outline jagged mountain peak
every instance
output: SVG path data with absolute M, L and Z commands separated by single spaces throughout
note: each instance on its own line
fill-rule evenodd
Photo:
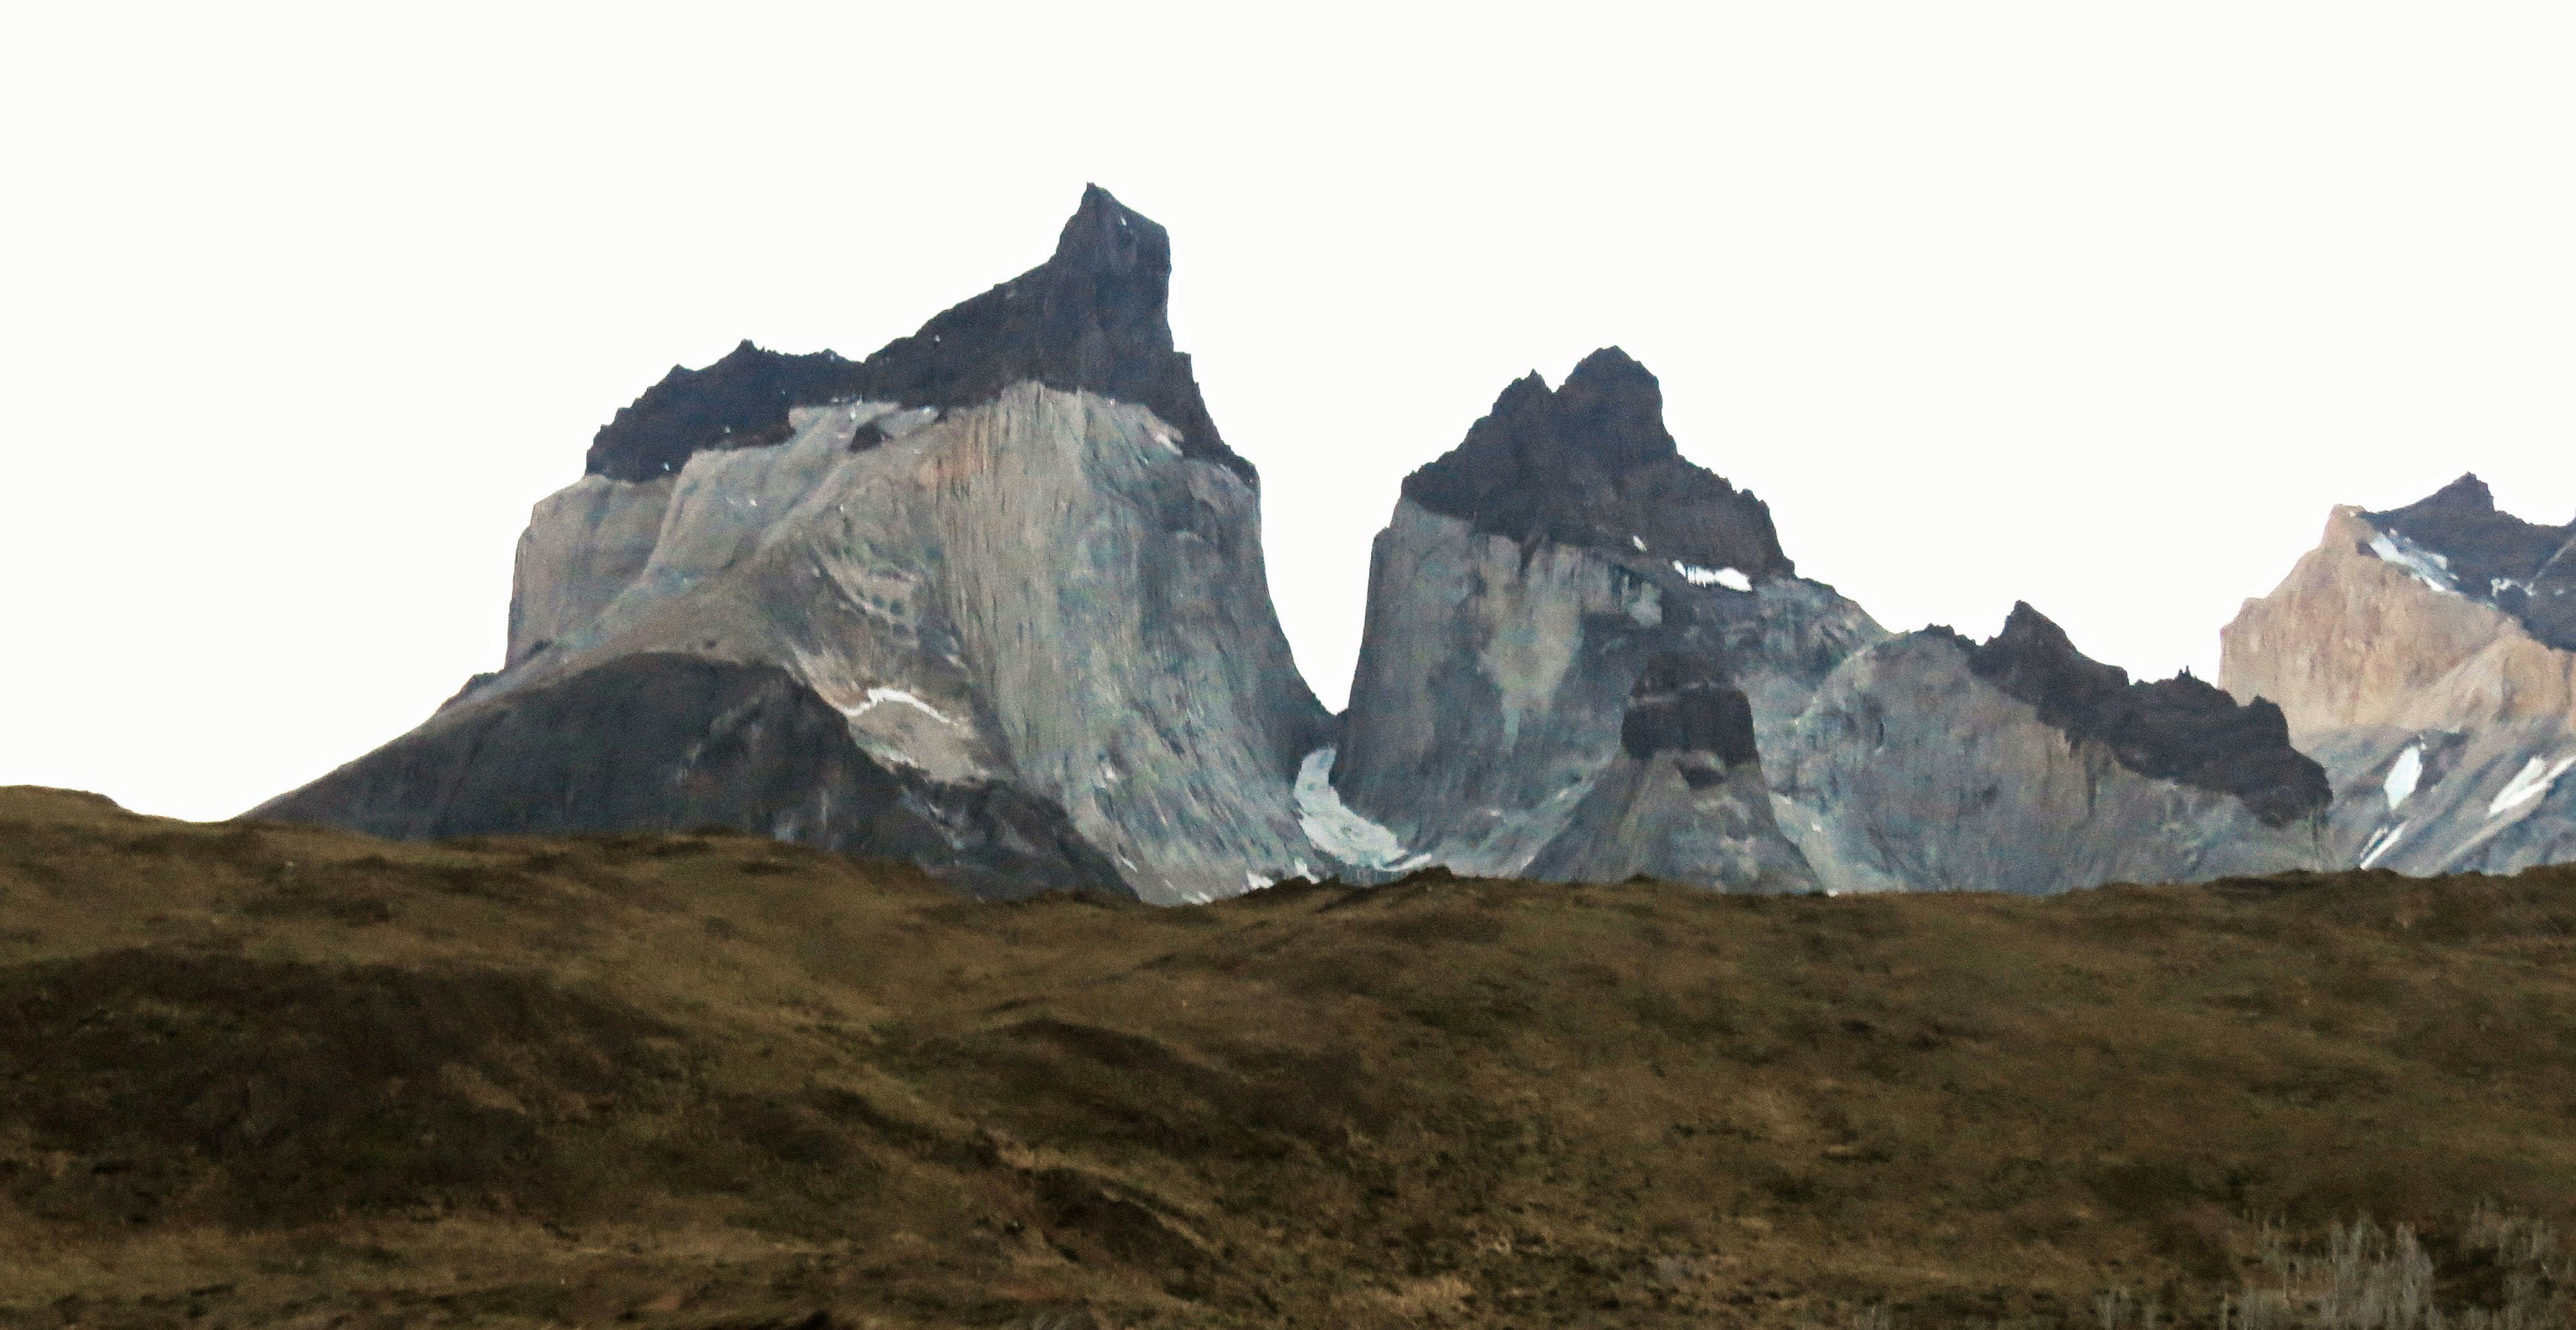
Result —
M 1167 283 L 1171 267 L 1169 236 L 1165 228 L 1122 204 L 1111 192 L 1094 183 L 1088 183 L 1076 210 L 1059 233 L 1058 245 L 1047 266 L 1104 275 L 1135 276 L 1157 283 Z
M 2489 487 L 2471 472 L 2414 504 L 2362 516 L 2375 530 L 2395 535 L 2433 557 L 2431 568 L 2401 546 L 2376 554 L 2396 560 L 2434 587 L 2490 604 L 2516 617 L 2534 637 L 2556 648 L 2576 650 L 2576 522 L 2560 528 L 2533 523 L 2498 509 Z
M 1175 350 L 1167 313 L 1172 251 L 1166 229 L 1122 204 L 1104 188 L 1089 184 L 1047 262 L 933 317 L 917 331 L 854 363 L 828 351 L 798 357 L 760 350 L 748 341 L 705 370 L 675 369 L 599 431 L 588 454 L 587 471 L 615 479 L 642 480 L 677 471 L 696 450 L 776 442 L 785 437 L 790 407 L 856 398 L 944 408 L 979 404 L 1021 381 L 1089 392 L 1148 407 L 1177 431 L 1183 455 L 1218 463 L 1257 486 L 1254 468 L 1223 443 L 1196 384 L 1188 356 Z
M 2331 802 L 2332 791 L 2322 767 L 2290 745 L 2286 719 L 2278 706 L 2259 698 L 2241 706 L 2220 689 L 2187 673 L 2156 682 L 2132 682 L 2124 669 L 2085 657 L 2062 628 L 2026 602 L 2017 602 L 2002 631 L 1969 653 L 1970 672 L 2037 709 L 2041 720 L 2064 731 L 2071 739 L 2101 741 L 2122 765 L 2140 774 L 2234 795 L 2267 824 L 2278 826 L 2321 811 Z
M 1682 457 L 1663 420 L 1660 382 L 1642 365 L 1614 345 L 1591 353 L 1552 391 L 1536 372 L 1510 383 L 1457 447 L 1407 477 L 1402 493 L 1421 507 L 1518 540 L 1550 540 L 1708 567 L 1737 569 L 1748 577 L 1789 575 L 1794 566 L 1781 550 L 1766 506 L 1752 494 Z
M 2000 632 L 1975 650 L 1971 661 L 1977 673 L 2025 700 L 2085 697 L 2128 686 L 2130 680 L 2122 667 L 2095 661 L 2079 652 L 2062 627 L 2025 601 L 2017 601 Z
M 2418 512 L 2427 514 L 2441 512 L 2472 513 L 2492 513 L 2497 510 L 2491 488 L 2473 472 L 2464 472 L 2461 476 L 2426 498 L 2397 512 Z

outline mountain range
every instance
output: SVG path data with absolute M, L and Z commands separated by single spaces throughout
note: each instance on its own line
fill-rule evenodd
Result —
M 912 864 L 979 897 L 1074 889 L 1178 905 L 1305 878 L 1379 883 L 1420 871 L 1596 884 L 1644 876 L 1734 892 L 1992 889 L 2020 893 L 2297 870 L 2503 871 L 2575 857 L 2576 531 L 2503 515 L 2472 475 L 2402 510 L 2335 509 L 2321 545 L 2225 629 L 2222 679 L 2129 680 L 2025 603 L 1983 644 L 1938 626 L 1897 634 L 1795 564 L 1761 499 L 1681 455 L 1654 374 L 1615 346 L 1592 353 L 1553 388 L 1536 373 L 1508 385 L 1457 445 L 1407 477 L 1372 552 L 1363 643 L 1346 711 L 1331 715 L 1297 672 L 1267 592 L 1256 468 L 1226 445 L 1169 330 L 1170 237 L 1093 186 L 1043 262 L 860 360 L 741 347 L 702 370 L 676 367 L 597 432 L 581 479 L 537 503 L 518 550 L 506 656 L 411 733 L 253 812 L 401 838 L 720 827 Z

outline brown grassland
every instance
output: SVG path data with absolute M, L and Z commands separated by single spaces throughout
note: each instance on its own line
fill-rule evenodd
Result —
M 1168 911 L 1072 898 L 975 904 L 910 871 L 722 833 L 409 845 L 277 824 L 189 824 L 130 815 L 94 795 L 0 789 L 0 1326 L 1851 1326 L 2371 1325 L 2352 1292 L 2356 1216 L 2388 1226 L 2362 1242 L 2453 1325 L 2565 1325 L 2563 1231 L 2576 1226 L 2576 869 L 2437 881 L 2364 874 L 2093 891 L 2046 901 L 1978 895 L 1747 899 L 1644 884 L 1599 889 L 1424 879 L 1372 890 L 1301 886 Z

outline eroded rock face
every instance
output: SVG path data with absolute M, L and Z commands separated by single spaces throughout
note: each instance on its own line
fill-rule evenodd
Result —
M 2576 528 L 2544 528 L 2496 511 L 2485 485 L 2468 475 L 2420 503 L 2385 513 L 2335 508 L 2322 540 L 2269 596 L 2248 602 L 2223 633 L 2222 682 L 2233 695 L 2277 701 L 2298 744 L 2325 763 L 2335 794 L 2328 839 L 2333 862 L 2419 873 L 2504 872 L 2576 856 L 2576 737 L 2576 651 L 2566 648 L 2571 583 L 2576 583 Z
M 1216 436 L 1162 317 L 1170 254 L 1161 229 L 1093 189 L 1048 264 L 951 311 L 864 362 L 769 364 L 742 350 L 709 370 L 665 380 L 601 434 L 585 478 L 537 507 L 521 550 L 507 668 L 459 697 L 415 733 L 258 812 L 423 835 L 520 825 L 528 780 L 575 779 L 582 755 L 608 751 L 618 662 L 680 658 L 757 674 L 798 718 L 794 760 L 827 773 L 789 787 L 829 791 L 834 813 L 781 817 L 766 794 L 782 749 L 742 745 L 737 758 L 691 760 L 679 785 L 661 747 L 576 804 L 596 829 L 684 826 L 708 806 L 702 785 L 733 789 L 732 822 L 819 844 L 901 854 L 978 890 L 996 890 L 993 864 L 1019 864 L 1039 884 L 1111 884 L 1155 902 L 1208 899 L 1328 865 L 1304 834 L 1292 787 L 1302 759 L 1329 739 L 1330 720 L 1295 671 L 1267 593 L 1252 472 Z M 822 738 L 826 711 L 861 767 Z M 410 776 L 462 764 L 446 786 Z M 507 732 L 546 736 L 497 746 L 478 737 Z
M 2325 783 L 2321 769 L 2291 748 L 2276 711 L 2240 706 L 2197 680 L 2130 683 L 2122 670 L 2083 658 L 2055 625 L 2022 604 L 2003 633 L 1980 647 L 1941 627 L 1900 635 L 1852 656 L 1823 685 L 1784 743 L 1766 756 L 1783 799 L 1779 818 L 1827 885 L 1849 890 L 1990 890 L 2042 894 L 2118 882 L 2180 882 L 2316 866 Z
M 1391 524 L 1375 541 L 1365 636 L 1330 780 L 1342 804 L 1402 847 L 1402 863 L 1488 876 L 1626 876 L 1632 869 L 1712 885 L 1776 888 L 1808 880 L 1752 789 L 1761 764 L 1678 744 L 1633 751 L 1623 740 L 1633 726 L 1679 723 L 1641 680 L 1698 661 L 1714 687 L 1744 700 L 1757 755 L 1796 719 L 1814 688 L 1844 657 L 1884 634 L 1856 605 L 1791 571 L 1760 500 L 1682 458 L 1661 422 L 1660 390 L 1651 374 L 1614 348 L 1593 354 L 1553 393 L 1535 376 L 1511 385 L 1459 447 L 1409 478 Z M 1725 771 L 1726 780 L 1693 786 L 1685 772 Z

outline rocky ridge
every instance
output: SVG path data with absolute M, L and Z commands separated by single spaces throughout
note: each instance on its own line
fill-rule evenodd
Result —
M 1826 884 L 1853 890 L 1991 890 L 2041 895 L 2114 882 L 2183 882 L 2317 866 L 2317 816 L 2329 798 L 2323 771 L 2291 747 L 2278 711 L 2259 701 L 2242 707 L 2213 687 L 2188 677 L 2146 684 L 2082 655 L 2057 625 L 2021 603 L 2001 633 L 1980 646 L 1942 626 L 1901 634 L 1853 655 L 1825 681 L 1770 764 L 1782 798 L 1780 817 Z

